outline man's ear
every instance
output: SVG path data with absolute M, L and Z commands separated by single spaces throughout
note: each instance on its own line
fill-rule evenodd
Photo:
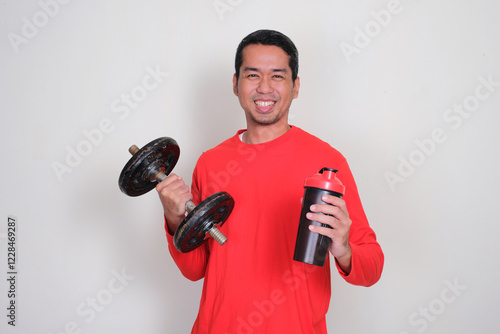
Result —
M 237 78 L 235 73 L 233 76 L 233 92 L 237 97 L 238 95 L 238 93 Z
M 299 94 L 300 83 L 300 79 L 301 78 L 297 77 L 294 83 L 293 92 L 293 99 L 297 98 Z

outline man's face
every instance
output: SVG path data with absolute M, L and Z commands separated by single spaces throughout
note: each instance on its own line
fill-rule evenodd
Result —
M 297 98 L 300 84 L 299 77 L 295 81 L 295 85 L 292 79 L 292 71 L 289 65 L 289 57 L 280 47 L 257 44 L 248 46 L 243 49 L 243 61 L 240 69 L 239 80 L 234 74 L 233 81 L 233 90 L 246 114 L 248 128 L 257 125 L 288 124 L 288 114 L 291 103 L 293 99 Z

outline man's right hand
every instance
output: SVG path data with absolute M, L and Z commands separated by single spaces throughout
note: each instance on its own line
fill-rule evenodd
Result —
M 190 192 L 189 186 L 187 186 L 182 178 L 174 174 L 171 174 L 157 185 L 156 189 L 159 195 L 163 208 L 166 221 L 167 223 L 168 231 L 172 236 L 185 217 L 186 209 L 186 202 L 192 199 L 192 195 Z

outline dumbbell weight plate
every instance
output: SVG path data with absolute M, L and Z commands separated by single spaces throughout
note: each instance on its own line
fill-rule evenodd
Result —
M 212 226 L 218 227 L 222 226 L 230 214 L 234 206 L 234 199 L 226 192 L 219 192 L 210 196 L 203 201 L 192 210 L 177 229 L 174 235 L 174 245 L 180 252 L 185 253 L 192 251 L 201 245 L 206 238 L 206 235 Z
M 151 181 L 151 171 L 157 169 L 164 170 L 165 175 L 169 175 L 179 159 L 180 149 L 177 143 L 174 139 L 167 137 L 161 137 L 151 142 L 144 146 L 136 153 L 132 157 L 125 166 L 122 171 L 119 178 L 119 186 L 122 192 L 129 196 L 139 196 L 148 192 L 154 188 L 157 183 Z

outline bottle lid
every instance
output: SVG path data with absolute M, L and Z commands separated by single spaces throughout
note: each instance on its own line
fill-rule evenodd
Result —
M 316 174 L 311 177 L 306 179 L 304 187 L 312 187 L 326 190 L 338 193 L 344 195 L 345 189 L 344 185 L 341 182 L 336 176 L 337 170 L 325 167 Z

